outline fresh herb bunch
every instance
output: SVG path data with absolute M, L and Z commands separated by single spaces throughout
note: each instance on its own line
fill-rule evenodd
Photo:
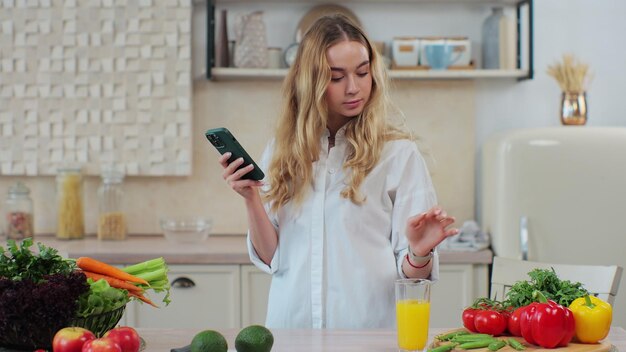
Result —
M 519 281 L 515 283 L 507 293 L 505 304 L 509 306 L 518 307 L 524 306 L 533 302 L 532 294 L 536 290 L 541 291 L 548 299 L 552 300 L 561 305 L 568 307 L 572 301 L 579 297 L 586 295 L 588 292 L 579 281 L 574 283 L 568 280 L 560 280 L 552 267 L 551 270 L 537 268 L 528 273 L 531 281 Z
M 33 253 L 30 249 L 33 244 L 32 238 L 23 239 L 20 246 L 15 240 L 7 240 L 8 247 L 6 250 L 0 245 L 0 278 L 6 278 L 14 281 L 29 280 L 36 284 L 44 281 L 47 275 L 59 274 L 67 276 L 71 274 L 75 269 L 75 263 L 67 260 L 60 256 L 57 250 L 39 243 L 37 245 L 39 250 L 37 254 Z

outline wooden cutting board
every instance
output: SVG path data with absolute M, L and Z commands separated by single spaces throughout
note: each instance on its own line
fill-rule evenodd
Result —
M 497 338 L 514 338 L 524 345 L 526 348 L 523 352 L 592 352 L 610 352 L 617 351 L 607 339 L 603 340 L 596 344 L 589 344 L 575 343 L 571 342 L 565 347 L 550 349 L 543 348 L 539 346 L 532 345 L 525 341 L 522 337 L 505 336 L 501 336 Z M 457 349 L 451 351 L 476 352 L 492 352 L 487 348 L 481 348 L 479 349 L 473 349 L 469 350 Z M 447 341 L 443 341 L 434 340 L 429 347 L 428 349 L 437 347 L 443 344 L 450 343 Z M 518 352 L 507 344 L 496 352 Z M 457 331 L 463 330 L 467 330 L 463 328 L 459 328 L 440 333 L 443 335 Z

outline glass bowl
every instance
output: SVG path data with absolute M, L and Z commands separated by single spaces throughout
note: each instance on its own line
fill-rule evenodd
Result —
M 212 228 L 212 220 L 204 218 L 167 218 L 161 220 L 161 227 L 167 240 L 178 243 L 196 243 L 205 241 L 208 237 Z

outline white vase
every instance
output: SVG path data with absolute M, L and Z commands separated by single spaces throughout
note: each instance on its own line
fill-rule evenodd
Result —
M 502 7 L 493 7 L 491 15 L 487 17 L 483 23 L 482 30 L 482 67 L 485 69 L 500 69 L 500 24 L 501 20 L 504 15 Z

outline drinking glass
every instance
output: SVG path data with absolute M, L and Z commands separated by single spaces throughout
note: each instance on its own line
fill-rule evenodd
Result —
M 398 344 L 399 350 L 403 352 L 414 351 L 425 351 L 428 338 L 430 310 L 430 291 L 431 281 L 423 279 L 400 279 L 395 282 L 396 309 Z

